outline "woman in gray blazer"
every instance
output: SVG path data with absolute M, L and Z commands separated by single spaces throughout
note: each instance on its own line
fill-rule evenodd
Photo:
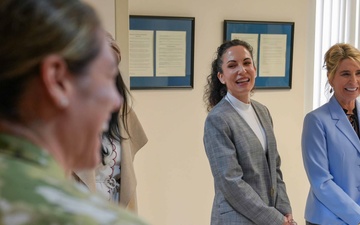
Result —
M 304 164 L 311 187 L 308 195 L 305 212 L 305 217 L 307 224 L 334 225 L 356 225 L 360 224 L 360 134 L 359 130 L 360 102 L 358 99 L 360 92 L 360 51 L 349 44 L 334 44 L 326 53 L 324 59 L 327 71 L 328 83 L 331 87 L 330 91 L 333 95 L 328 103 L 307 114 L 304 120 L 302 138 L 302 149 Z
M 255 225 L 268 225 L 297 224 L 293 219 L 290 204 L 280 168 L 280 158 L 277 150 L 272 121 L 269 111 L 265 106 L 254 100 L 250 99 L 250 94 L 254 86 L 256 74 L 256 68 L 253 61 L 252 47 L 246 42 L 238 40 L 224 42 L 217 50 L 217 55 L 212 64 L 212 71 L 208 78 L 204 97 L 209 113 L 205 122 L 204 135 L 204 144 L 214 179 L 215 191 L 211 220 L 211 225 Z

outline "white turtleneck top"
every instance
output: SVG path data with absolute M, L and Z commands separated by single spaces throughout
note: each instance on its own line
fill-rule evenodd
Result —
M 251 128 L 256 135 L 260 142 L 264 150 L 265 152 L 267 148 L 267 144 L 265 133 L 263 128 L 251 104 L 248 104 L 244 103 L 233 96 L 228 92 L 225 98 L 239 114 L 247 123 Z

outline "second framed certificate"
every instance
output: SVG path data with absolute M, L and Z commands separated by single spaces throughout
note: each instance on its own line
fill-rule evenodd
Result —
M 253 49 L 254 63 L 257 69 L 257 77 L 255 83 L 255 89 L 291 89 L 292 65 L 294 30 L 294 22 L 273 22 L 251 21 L 244 21 L 224 20 L 224 40 L 240 39 L 245 41 L 252 45 Z

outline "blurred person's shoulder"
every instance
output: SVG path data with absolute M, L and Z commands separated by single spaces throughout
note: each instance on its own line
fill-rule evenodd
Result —
M 79 184 L 75 184 L 66 178 L 61 169 L 55 161 L 41 150 L 23 140 L 0 135 L 0 225 L 15 224 L 86 224 L 90 225 L 94 224 L 144 225 L 147 224 L 136 216 L 110 203 L 101 197 L 101 196 L 90 194 L 88 190 Z

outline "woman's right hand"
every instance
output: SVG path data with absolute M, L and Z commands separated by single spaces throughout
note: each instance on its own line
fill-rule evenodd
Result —
M 290 220 L 288 217 L 284 216 L 284 220 L 283 225 L 297 225 L 297 222 L 291 218 Z

